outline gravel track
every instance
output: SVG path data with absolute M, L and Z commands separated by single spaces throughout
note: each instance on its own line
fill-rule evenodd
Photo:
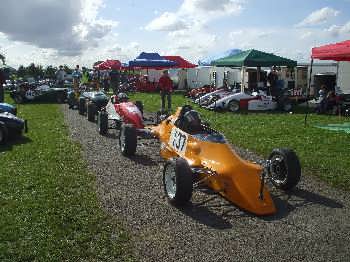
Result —
M 75 110 L 70 110 L 63 104 L 62 109 L 73 140 L 82 144 L 84 156 L 97 179 L 97 189 L 101 204 L 109 213 L 124 221 L 125 227 L 130 231 L 135 255 L 138 261 L 350 261 L 350 196 L 347 192 L 338 191 L 311 177 L 303 177 L 298 187 L 289 195 L 273 189 L 272 194 L 278 210 L 277 215 L 266 217 L 257 217 L 240 210 L 219 196 L 205 190 L 195 191 L 190 205 L 182 209 L 178 209 L 170 205 L 166 200 L 162 185 L 162 160 L 159 156 L 159 145 L 157 141 L 143 140 L 138 143 L 137 155 L 131 158 L 124 158 L 119 151 L 115 132 L 110 130 L 108 136 L 104 137 L 99 135 L 95 124 L 89 122 Z M 236 148 L 237 152 L 244 158 L 256 161 L 259 157 L 247 151 Z

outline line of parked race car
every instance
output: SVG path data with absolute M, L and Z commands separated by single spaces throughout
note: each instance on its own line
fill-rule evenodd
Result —
M 293 100 L 289 98 L 287 92 L 280 92 L 280 94 L 276 96 L 268 95 L 266 91 L 258 90 L 253 92 L 245 91 L 241 91 L 241 87 L 238 83 L 237 85 L 216 88 L 211 86 L 206 86 L 199 88 L 193 89 L 186 95 L 191 98 L 192 98 L 195 103 L 210 110 L 223 110 L 232 112 L 245 111 L 266 111 L 279 110 L 287 112 L 292 110 Z
M 259 90 L 252 92 L 246 91 L 242 92 L 239 84 L 237 85 L 226 87 L 220 87 L 218 88 L 208 85 L 202 87 L 193 89 L 187 93 L 187 97 L 191 98 L 193 102 L 204 108 L 211 110 L 216 110 L 220 111 L 224 110 L 232 112 L 245 111 L 267 111 L 278 110 L 286 112 L 292 111 L 294 106 L 298 104 L 303 103 L 309 100 L 311 105 L 317 113 L 338 114 L 346 116 L 350 116 L 350 94 L 338 93 L 334 95 L 333 100 L 323 111 L 319 109 L 328 98 L 320 96 L 319 98 L 312 97 L 291 95 L 290 90 L 280 90 L 273 96 L 267 94 L 266 90 Z
M 163 171 L 163 187 L 169 202 L 177 206 L 181 206 L 185 204 L 191 199 L 193 190 L 199 187 L 205 186 L 213 190 L 240 208 L 257 215 L 268 215 L 276 213 L 276 209 L 266 184 L 267 179 L 274 185 L 283 190 L 290 190 L 298 184 L 301 176 L 301 167 L 297 155 L 291 149 L 274 149 L 268 159 L 260 164 L 252 163 L 241 158 L 234 152 L 229 144 L 221 133 L 210 127 L 209 123 L 202 121 L 198 113 L 189 105 L 180 106 L 175 113 L 171 115 L 164 114 L 157 112 L 153 117 L 145 118 L 143 112 L 143 106 L 140 101 L 130 102 L 125 93 L 120 93 L 109 98 L 102 92 L 84 92 L 80 95 L 72 95 L 68 100 L 69 108 L 77 108 L 80 115 L 86 117 L 88 121 L 97 122 L 97 130 L 99 134 L 105 135 L 112 129 L 117 130 L 118 143 L 122 156 L 131 157 L 136 153 L 139 139 L 157 139 L 160 143 L 160 155 L 166 160 Z
M 143 106 L 140 101 L 130 102 L 126 94 L 122 93 L 108 97 L 103 92 L 95 91 L 84 91 L 80 92 L 68 91 L 67 100 L 70 109 L 77 108 L 80 115 L 86 117 L 88 121 L 97 122 L 97 132 L 102 135 L 106 135 L 111 129 L 117 130 L 118 143 L 122 156 L 131 157 L 136 153 L 138 140 L 143 139 L 157 139 L 160 143 L 160 155 L 166 160 L 163 171 L 163 187 L 169 202 L 179 207 L 190 201 L 193 191 L 200 187 L 208 187 L 242 209 L 257 215 L 270 215 L 277 211 L 265 182 L 271 181 L 273 185 L 283 190 L 290 190 L 298 184 L 301 176 L 301 168 L 298 156 L 290 149 L 274 149 L 268 159 L 259 164 L 253 163 L 242 159 L 234 151 L 223 135 L 218 131 L 210 127 L 209 123 L 202 121 L 199 114 L 189 105 L 180 106 L 174 114 L 169 115 L 158 112 L 152 117 L 145 118 L 143 112 Z M 26 121 L 15 117 L 16 111 L 13 106 L 3 104 L 2 109 L 7 112 L 0 114 L 5 116 L 6 124 L 0 119 L 0 137 L 14 132 L 9 121 L 13 118 L 17 124 L 19 134 L 27 127 Z

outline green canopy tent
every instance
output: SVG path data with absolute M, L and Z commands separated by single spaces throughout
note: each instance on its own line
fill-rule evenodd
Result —
M 260 67 L 283 66 L 293 67 L 297 66 L 297 62 L 293 60 L 281 57 L 273 54 L 260 51 L 259 50 L 251 49 L 252 50 L 243 51 L 234 55 L 233 55 L 213 61 L 211 64 L 215 66 L 222 67 L 242 67 L 242 83 L 241 87 L 243 92 L 244 86 L 244 77 L 245 67 L 257 67 L 257 82 L 260 81 Z
M 253 49 L 249 50 L 243 51 L 235 55 L 230 56 L 213 61 L 212 64 L 213 65 L 221 67 L 244 67 L 242 66 L 251 67 L 261 67 L 280 66 L 296 67 L 297 63 L 296 61 L 278 56 L 270 53 L 267 53 Z

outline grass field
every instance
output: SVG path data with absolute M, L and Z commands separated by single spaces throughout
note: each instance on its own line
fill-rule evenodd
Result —
M 99 205 L 96 194 L 94 176 L 88 172 L 86 165 L 81 157 L 81 147 L 69 140 L 67 128 L 63 122 L 63 117 L 58 105 L 43 104 L 19 105 L 18 110 L 19 116 L 29 120 L 29 132 L 25 137 L 7 146 L 0 146 L 0 261 L 129 261 L 129 244 L 127 235 L 115 219 L 106 215 Z
M 337 117 L 339 116 L 310 115 L 308 119 L 308 126 L 304 128 L 304 114 L 268 113 L 247 113 L 236 114 L 227 112 L 225 113 L 217 113 L 196 107 L 203 117 L 209 121 L 213 127 L 223 132 L 228 140 L 234 144 L 253 151 L 263 156 L 267 157 L 273 148 L 286 147 L 294 149 L 297 153 L 301 161 L 304 174 L 316 176 L 333 185 L 350 191 L 350 174 L 349 170 L 350 166 L 349 161 L 350 136 L 346 133 L 329 131 L 316 128 L 312 125 L 319 124 L 338 123 L 350 120 Z M 158 94 L 152 94 L 139 93 L 130 95 L 131 99 L 136 100 L 141 100 L 145 105 L 145 110 L 152 111 L 157 111 L 160 107 L 160 98 Z M 173 109 L 184 104 L 190 104 L 189 100 L 181 95 L 173 95 Z

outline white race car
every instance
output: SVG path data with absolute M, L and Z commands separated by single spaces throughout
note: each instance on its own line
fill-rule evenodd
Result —
M 240 110 L 259 111 L 264 111 L 275 110 L 279 107 L 284 111 L 288 111 L 292 109 L 292 105 L 288 99 L 282 97 L 279 101 L 275 98 L 266 94 L 266 93 L 260 90 L 257 92 L 249 93 L 241 92 L 232 94 L 221 98 L 206 106 L 208 109 L 215 110 L 227 110 L 232 112 L 236 112 Z
M 195 101 L 193 101 L 201 106 L 205 107 L 223 98 L 237 93 L 239 91 L 236 89 L 231 89 L 223 88 L 212 92 L 199 97 L 200 98 L 195 99 Z

